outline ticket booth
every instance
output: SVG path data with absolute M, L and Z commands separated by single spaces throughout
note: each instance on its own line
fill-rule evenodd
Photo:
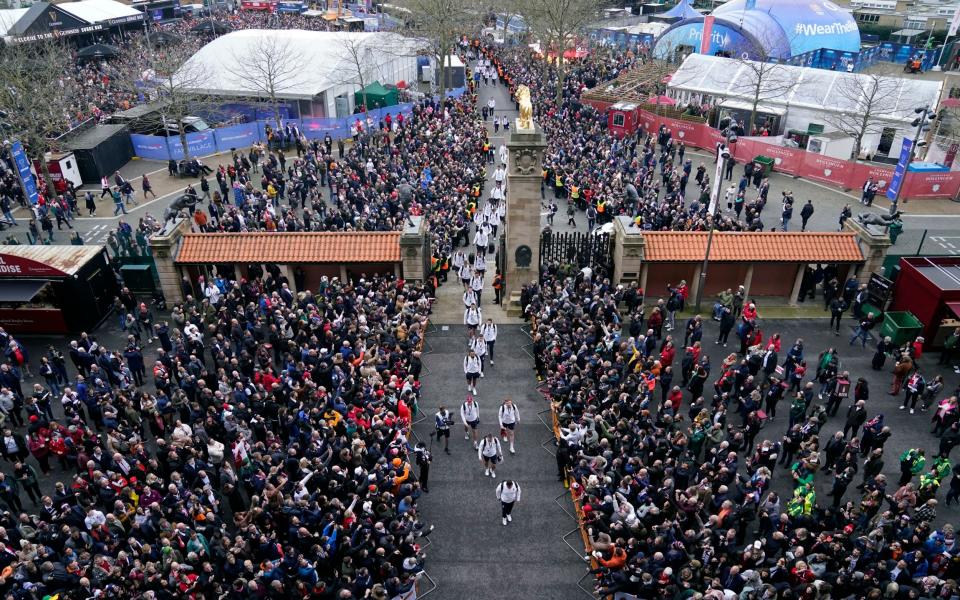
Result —
M 638 126 L 637 104 L 625 102 L 619 102 L 610 106 L 608 110 L 608 127 L 612 134 L 618 137 L 626 137 L 635 133 Z

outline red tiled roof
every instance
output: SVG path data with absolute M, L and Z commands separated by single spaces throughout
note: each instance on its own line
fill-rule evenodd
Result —
M 400 232 L 284 232 L 262 233 L 251 232 L 247 233 L 210 233 L 185 235 L 175 262 L 182 264 L 236 263 L 353 263 L 400 262 Z
M 819 233 L 758 232 L 714 232 L 710 260 L 720 262 L 820 262 L 847 263 L 862 262 L 864 259 L 855 234 L 851 232 Z M 643 236 L 645 241 L 645 260 L 653 262 L 688 262 L 703 261 L 706 252 L 708 233 L 704 232 L 645 232 Z

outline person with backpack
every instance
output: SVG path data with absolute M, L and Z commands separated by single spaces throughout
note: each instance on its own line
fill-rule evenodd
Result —
M 495 470 L 497 465 L 502 459 L 502 448 L 499 439 L 493 433 L 488 433 L 479 443 L 477 448 L 479 460 L 485 469 L 484 475 L 496 478 Z
M 519 484 L 512 480 L 506 480 L 497 485 L 496 490 L 496 498 L 501 502 L 501 515 L 502 525 L 506 526 L 508 522 L 512 522 L 512 511 L 515 504 L 521 500 L 521 490 Z
M 513 402 L 511 398 L 506 398 L 502 404 L 498 411 L 498 419 L 500 426 L 501 436 L 504 442 L 509 442 L 509 450 L 511 454 L 515 454 L 515 429 L 519 421 L 519 410 Z
M 473 438 L 475 448 L 479 447 L 479 435 L 478 428 L 480 421 L 480 415 L 478 403 L 474 400 L 473 396 L 468 394 L 466 399 L 462 404 L 460 410 L 461 419 L 464 426 L 465 440 L 469 440 Z

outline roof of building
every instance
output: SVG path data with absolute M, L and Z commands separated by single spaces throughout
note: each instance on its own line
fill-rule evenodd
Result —
M 81 0 L 81 1 L 61 3 L 56 6 L 72 15 L 89 23 L 100 23 L 128 17 L 139 19 L 143 17 L 143 13 L 128 5 L 112 0 Z
M 398 58 L 415 55 L 417 50 L 426 46 L 425 41 L 386 32 L 327 32 L 300 30 L 271 30 L 245 29 L 220 36 L 204 46 L 183 65 L 175 77 L 180 77 L 185 88 L 212 95 L 253 97 L 263 95 L 262 86 L 249 63 L 252 56 L 269 54 L 284 64 L 274 70 L 283 73 L 275 95 L 283 99 L 309 99 L 337 85 L 348 85 L 357 79 L 357 61 L 365 66 L 364 81 L 379 79 L 391 82 L 392 65 Z M 292 68 L 292 61 L 310 68 Z
M 788 65 L 779 65 L 768 70 L 762 79 L 760 98 L 764 104 L 791 107 L 795 106 L 820 111 L 856 114 L 869 110 L 874 118 L 904 121 L 911 121 L 916 117 L 914 110 L 916 106 L 936 105 L 943 82 L 937 81 L 884 76 L 877 79 L 863 74 Z M 750 82 L 755 75 L 750 62 L 701 54 L 690 54 L 671 78 L 667 88 L 673 93 L 685 91 L 751 102 L 755 99 Z M 870 97 L 874 86 L 883 96 L 882 100 Z
M 185 235 L 175 262 L 183 264 L 237 263 L 362 263 L 399 262 L 401 258 L 399 241 L 401 232 L 275 232 L 271 233 L 236 233 L 190 234 Z
M 2 245 L 0 249 L 0 262 L 10 262 L 1 260 L 6 256 L 18 257 L 27 261 L 18 272 L 19 276 L 26 277 L 33 275 L 40 277 L 48 275 L 51 270 L 58 271 L 67 276 L 74 275 L 89 261 L 104 251 L 104 246 L 100 245 Z M 34 271 L 28 263 L 38 263 L 44 267 Z
M 18 8 L 14 9 L 6 9 L 0 10 L 0 36 L 6 36 L 11 28 L 28 12 L 29 8 Z
M 710 260 L 718 262 L 732 262 L 849 263 L 862 262 L 864 259 L 855 234 L 851 232 L 828 233 L 738 232 L 714 232 Z M 705 260 L 708 232 L 665 232 L 643 232 L 645 244 L 644 260 L 654 262 L 693 262 Z

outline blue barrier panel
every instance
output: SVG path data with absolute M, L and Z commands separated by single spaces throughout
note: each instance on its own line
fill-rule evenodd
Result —
M 232 148 L 241 148 L 251 146 L 259 140 L 257 124 L 249 123 L 221 128 L 215 130 L 215 147 L 218 152 L 224 152 L 228 151 Z
M 212 154 L 216 152 L 215 136 L 213 130 L 207 131 L 186 134 L 187 147 L 188 146 L 190 157 L 197 157 Z M 184 158 L 183 148 L 179 136 L 171 136 L 168 140 L 170 151 L 170 157 L 176 160 L 180 160 Z
M 136 134 L 130 134 L 130 136 L 135 155 L 143 159 L 160 160 L 169 160 L 170 156 L 169 148 L 167 143 L 168 139 L 162 136 L 155 136 Z
M 332 138 L 336 139 L 348 137 L 348 128 L 344 122 L 344 119 L 326 118 L 306 118 L 301 120 L 300 130 L 307 139 L 323 139 L 328 132 Z

